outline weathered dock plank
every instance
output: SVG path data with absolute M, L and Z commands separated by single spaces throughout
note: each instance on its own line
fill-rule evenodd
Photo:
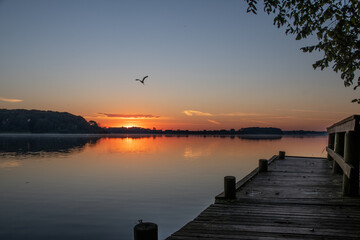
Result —
M 277 239 L 360 239 L 360 197 L 344 197 L 342 190 L 342 175 L 332 175 L 331 163 L 327 159 L 321 158 L 295 157 L 285 157 L 285 159 L 278 159 L 273 157 L 267 171 L 259 173 L 256 170 L 237 183 L 236 200 L 227 200 L 223 198 L 223 193 L 217 196 L 215 203 L 211 205 L 192 221 L 170 236 L 169 240 L 185 239 L 262 239 L 266 240 Z

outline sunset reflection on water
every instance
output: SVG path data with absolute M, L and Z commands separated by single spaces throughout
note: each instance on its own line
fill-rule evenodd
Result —
M 288 155 L 317 156 L 325 157 L 324 149 L 327 142 L 327 136 L 313 137 L 298 137 L 254 138 L 207 136 L 139 135 L 69 136 L 60 138 L 56 135 L 45 137 L 28 136 L 13 138 L 0 137 L 0 226 L 0 238 L 23 239 L 56 239 L 80 239 L 107 239 L 132 239 L 132 229 L 138 219 L 156 222 L 159 226 L 159 239 L 163 239 L 192 219 L 214 201 L 214 196 L 222 191 L 223 177 L 227 175 L 233 175 L 239 180 L 255 168 L 260 158 L 269 158 L 282 150 Z
M 103 138 L 93 147 L 93 151 L 101 153 L 135 153 L 139 154 L 161 152 L 171 152 L 180 147 L 184 147 L 184 157 L 192 158 L 211 154 L 211 152 L 221 152 L 227 154 L 230 148 L 232 153 L 237 152 L 242 155 L 252 155 L 259 150 L 265 153 L 274 154 L 278 153 L 278 149 L 287 151 L 288 154 L 293 155 L 316 156 L 325 156 L 323 150 L 326 144 L 326 137 L 322 136 L 307 137 L 301 136 L 296 137 L 290 136 L 285 136 L 277 139 L 255 138 L 245 138 L 238 136 L 231 137 L 227 136 L 182 136 L 150 135 L 138 135 L 122 136 L 117 135 Z M 319 146 L 324 146 L 320 151 Z

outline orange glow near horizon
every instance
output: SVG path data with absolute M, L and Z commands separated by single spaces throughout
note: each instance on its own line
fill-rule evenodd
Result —
M 123 127 L 127 128 L 131 128 L 136 127 L 138 126 L 132 125 L 126 125 Z
M 330 126 L 334 123 L 350 115 L 343 112 L 336 112 L 314 111 L 298 109 L 284 110 L 273 109 L 263 113 L 257 112 L 227 112 L 223 113 L 206 111 L 202 112 L 193 110 L 182 111 L 178 111 L 174 113 L 163 114 L 112 114 L 108 113 L 85 117 L 88 121 L 93 120 L 97 122 L 99 126 L 104 127 L 127 127 L 125 128 L 135 127 L 151 129 L 155 128 L 159 130 L 190 130 L 195 131 L 210 130 L 233 129 L 238 130 L 242 128 L 253 127 L 272 127 L 279 128 L 283 130 L 299 130 L 322 131 L 326 131 L 326 128 Z
M 155 128 L 159 130 L 178 130 L 176 129 L 185 130 L 193 130 L 197 131 L 208 130 L 233 129 L 238 130 L 242 128 L 251 127 L 275 127 L 284 130 L 303 130 L 326 131 L 326 128 L 341 119 L 332 118 L 324 119 L 307 118 L 301 119 L 300 117 L 278 118 L 273 118 L 265 117 L 257 119 L 244 119 L 246 118 L 230 119 L 225 117 L 210 121 L 209 119 L 201 117 L 197 118 L 182 116 L 177 119 L 159 120 L 161 119 L 125 119 L 101 117 L 95 118 L 87 117 L 87 120 L 93 120 L 97 122 L 99 126 L 107 128 L 112 127 L 123 127 L 128 128 L 135 127 L 151 129 Z
M 142 117 L 115 117 L 99 116 L 93 117 L 87 116 L 89 117 L 85 117 L 87 121 L 92 120 L 96 121 L 100 127 L 110 128 L 111 127 L 122 127 L 129 128 L 133 127 L 148 128 L 158 127 L 159 125 L 157 121 L 152 118 Z
M 238 137 L 232 138 L 228 137 L 224 138 L 220 138 L 215 136 L 204 137 L 198 136 L 185 137 L 167 136 L 154 136 L 150 135 L 146 136 L 132 135 L 121 137 L 113 137 L 101 138 L 96 146 L 91 147 L 96 154 L 110 153 L 145 154 L 166 153 L 170 156 L 178 155 L 186 159 L 211 158 L 210 156 L 216 157 L 213 159 L 219 159 L 230 156 L 235 155 L 239 157 L 244 156 L 249 156 L 253 159 L 265 158 L 270 157 L 275 154 L 280 150 L 284 150 L 287 154 L 292 155 L 319 156 L 325 157 L 326 153 L 324 149 L 327 143 L 327 138 L 323 136 L 306 138 L 306 142 L 303 138 L 284 137 L 273 140 L 261 139 L 257 140 L 245 139 Z M 253 144 L 260 142 L 262 144 Z M 299 149 L 299 145 L 303 146 Z M 236 157 L 233 161 L 237 161 Z

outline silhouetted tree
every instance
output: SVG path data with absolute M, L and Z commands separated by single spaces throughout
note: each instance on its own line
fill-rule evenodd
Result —
M 316 35 L 318 42 L 314 45 L 301 48 L 303 52 L 321 51 L 324 55 L 323 58 L 317 61 L 313 65 L 314 69 L 320 68 L 322 70 L 329 67 L 331 64 L 333 71 L 341 73 L 341 79 L 343 79 L 345 87 L 352 85 L 356 74 L 357 76 L 357 82 L 353 90 L 360 86 L 360 77 L 358 73 L 360 66 L 360 0 L 264 0 L 264 11 L 268 14 L 275 14 L 274 23 L 278 28 L 285 26 L 285 34 L 295 34 L 297 40 L 305 39 L 311 35 Z M 256 0 L 246 0 L 248 7 L 247 11 L 256 14 L 258 1 Z M 360 99 L 354 99 L 352 102 L 360 103 Z
M 14 110 L 0 109 L 0 132 L 19 132 L 42 133 L 104 133 L 105 131 L 97 125 L 97 123 L 93 121 L 87 122 L 83 117 L 64 112 L 43 111 L 35 110 L 26 110 L 20 109 Z

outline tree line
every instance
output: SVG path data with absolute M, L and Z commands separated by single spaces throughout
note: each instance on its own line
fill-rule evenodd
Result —
M 0 109 L 0 132 L 7 132 L 30 133 L 105 133 L 104 129 L 98 126 L 96 122 L 92 121 L 87 122 L 83 117 L 74 115 L 66 112 L 43 111 L 39 110 L 30 110 L 18 109 L 14 110 Z

